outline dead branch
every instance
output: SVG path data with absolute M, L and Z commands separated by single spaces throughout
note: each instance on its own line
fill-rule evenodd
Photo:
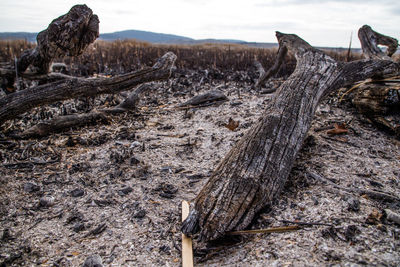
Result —
M 112 114 L 116 114 L 123 113 L 129 111 L 135 110 L 136 109 L 140 99 L 140 95 L 141 95 L 145 92 L 152 90 L 155 90 L 159 87 L 154 84 L 150 83 L 146 83 L 139 86 L 121 103 L 117 106 L 112 108 L 104 109 L 100 109 L 99 111 L 106 113 Z
M 117 93 L 124 90 L 128 90 L 140 84 L 152 81 L 163 80 L 169 78 L 173 66 L 176 59 L 176 57 L 172 52 L 168 52 L 155 63 L 153 67 L 140 70 L 110 78 L 72 78 L 54 82 L 52 83 L 30 88 L 7 95 L 0 99 L 0 125 L 7 120 L 12 119 L 21 114 L 33 108 L 44 104 L 48 104 L 68 99 L 84 96 L 93 96 L 103 94 Z
M 203 94 L 195 96 L 187 101 L 179 105 L 179 107 L 195 106 L 204 105 L 204 104 L 216 102 L 221 101 L 226 101 L 227 97 L 221 91 L 217 90 L 212 90 Z

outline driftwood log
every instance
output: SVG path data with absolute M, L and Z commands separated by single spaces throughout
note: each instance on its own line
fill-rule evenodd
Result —
M 218 165 L 210 178 L 195 199 L 188 217 L 182 224 L 182 231 L 187 235 L 199 234 L 198 239 L 203 240 L 212 240 L 221 237 L 230 231 L 242 230 L 248 226 L 258 211 L 271 204 L 277 198 L 285 183 L 298 153 L 309 129 L 316 109 L 323 97 L 343 86 L 350 85 L 373 76 L 399 72 L 400 64 L 393 62 L 390 58 L 361 60 L 347 63 L 338 62 L 328 56 L 323 52 L 314 48 L 295 34 L 276 33 L 280 48 L 279 52 L 283 54 L 287 51 L 294 53 L 297 63 L 296 68 L 292 74 L 278 89 L 262 115 L 249 131 L 245 134 Z

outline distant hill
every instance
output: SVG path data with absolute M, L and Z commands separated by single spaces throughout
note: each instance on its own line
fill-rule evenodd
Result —
M 226 43 L 246 45 L 250 47 L 267 48 L 278 47 L 278 43 L 269 43 L 247 42 L 242 40 L 228 39 L 195 39 L 183 36 L 145 31 L 135 30 L 127 30 L 110 33 L 101 33 L 99 39 L 102 40 L 109 41 L 129 39 L 135 39 L 141 41 L 152 43 L 161 44 L 190 44 L 213 43 Z M 26 40 L 30 42 L 36 42 L 36 37 L 37 33 L 25 32 L 0 32 L 0 40 L 15 40 L 19 39 Z M 347 50 L 347 48 L 333 48 L 325 47 L 321 49 Z M 353 47 L 352 52 L 360 52 L 361 50 Z
M 241 40 L 227 39 L 195 39 L 183 36 L 145 31 L 135 30 L 127 30 L 110 33 L 101 33 L 99 39 L 102 40 L 109 41 L 129 39 L 135 39 L 141 41 L 152 43 L 161 44 L 189 44 L 212 43 L 227 43 L 248 45 L 258 47 L 272 47 L 278 45 L 275 43 L 249 43 L 245 41 Z M 23 32 L 0 32 L 0 40 L 3 39 L 13 40 L 20 39 L 24 40 L 25 39 L 30 42 L 36 42 L 36 37 L 37 33 Z
M 126 31 L 121 31 L 110 33 L 106 33 L 100 34 L 99 39 L 109 41 L 128 39 L 134 39 L 147 42 L 154 43 L 176 44 L 185 43 L 189 43 L 195 41 L 194 39 L 187 37 L 169 34 L 150 32 L 146 31 L 132 30 L 124 30 Z
M 36 42 L 36 39 L 37 33 L 23 32 L 0 32 L 0 40 L 26 40 L 29 42 Z

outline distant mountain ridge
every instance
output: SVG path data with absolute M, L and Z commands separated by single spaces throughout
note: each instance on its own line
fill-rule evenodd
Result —
M 245 41 L 241 40 L 227 39 L 200 39 L 198 40 L 188 37 L 170 34 L 158 33 L 146 31 L 134 30 L 126 30 L 110 33 L 101 33 L 99 39 L 102 40 L 109 41 L 131 39 L 135 39 L 141 41 L 158 44 L 189 44 L 212 43 L 227 43 L 248 45 L 252 46 L 261 47 L 276 47 L 279 45 L 276 43 L 249 43 Z M 26 40 L 30 42 L 36 42 L 36 37 L 37 33 L 25 32 L 0 32 L 0 40 L 15 40 L 19 39 Z
M 36 37 L 38 33 L 24 32 L 0 32 L 0 40 L 26 40 L 29 42 L 36 42 Z
M 124 30 L 126 31 L 121 31 L 110 33 L 106 33 L 100 34 L 99 39 L 109 41 L 129 39 L 134 39 L 148 42 L 153 43 L 182 43 L 195 41 L 194 39 L 187 37 L 177 35 L 160 33 L 151 32 L 147 31 L 133 30 Z

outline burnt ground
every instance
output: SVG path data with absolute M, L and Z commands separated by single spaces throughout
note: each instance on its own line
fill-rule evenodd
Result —
M 144 96 L 137 111 L 113 117 L 109 124 L 87 126 L 39 139 L 16 140 L 3 136 L 0 142 L 1 165 L 0 170 L 0 266 L 80 266 L 89 255 L 99 254 L 105 266 L 180 266 L 180 201 L 193 199 L 205 183 L 218 162 L 252 125 L 274 94 L 262 94 L 251 88 L 252 80 L 241 72 L 227 81 L 209 78 L 202 73 L 187 72 L 177 75 L 168 82 L 161 82 L 159 89 Z M 292 171 L 284 191 L 273 207 L 267 208 L 257 216 L 250 228 L 254 229 L 290 225 L 290 221 L 325 224 L 308 226 L 294 232 L 249 235 L 221 240 L 207 245 L 194 242 L 195 266 L 396 266 L 400 261 L 400 227 L 384 218 L 382 211 L 387 208 L 400 213 L 400 204 L 372 199 L 365 195 L 345 192 L 308 177 L 307 172 L 315 172 L 341 186 L 381 191 L 400 197 L 400 142 L 395 138 L 377 129 L 355 111 L 348 102 L 338 103 L 336 95 L 330 95 L 319 107 L 308 137 Z M 127 95 L 122 94 L 60 103 L 36 109 L 3 127 L 3 132 L 16 132 L 49 117 L 115 105 Z M 230 100 L 203 108 L 177 109 L 176 106 L 193 96 L 216 88 L 224 92 Z M 329 130 L 344 122 L 347 133 L 339 135 L 328 135 Z M 230 118 L 240 123 L 233 131 L 225 126 Z M 269 82 L 269 86 L 277 86 L 280 80 Z

